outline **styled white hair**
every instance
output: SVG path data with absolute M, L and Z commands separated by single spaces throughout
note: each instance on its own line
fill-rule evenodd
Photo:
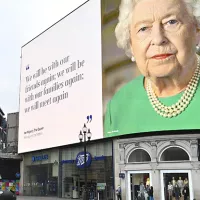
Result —
M 119 8 L 119 12 L 118 23 L 115 30 L 115 33 L 117 41 L 117 46 L 120 48 L 124 49 L 126 54 L 128 57 L 132 57 L 131 47 L 130 46 L 131 42 L 130 35 L 130 24 L 132 19 L 132 15 L 134 7 L 140 0 L 121 0 L 121 3 Z M 200 0 L 183 0 L 186 4 L 189 12 L 194 16 L 197 21 L 198 24 L 200 24 Z

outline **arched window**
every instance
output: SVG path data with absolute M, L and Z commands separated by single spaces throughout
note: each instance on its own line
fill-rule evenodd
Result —
M 133 151 L 130 155 L 128 159 L 128 162 L 150 162 L 151 160 L 150 156 L 145 150 L 141 149 L 137 149 Z
M 166 151 L 165 149 L 160 158 L 160 161 L 186 161 L 190 160 L 189 156 L 186 151 L 181 148 L 177 147 L 169 147 L 171 148 L 167 148 Z

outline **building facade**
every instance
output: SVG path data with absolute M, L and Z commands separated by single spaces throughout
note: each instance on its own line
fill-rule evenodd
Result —
M 119 138 L 106 141 L 105 139 L 94 141 L 87 145 L 87 157 L 91 157 L 90 163 L 87 169 L 87 184 L 89 189 L 94 188 L 94 197 L 107 200 L 116 199 L 115 189 L 120 185 L 122 190 L 122 199 L 129 200 L 133 200 L 137 198 L 141 195 L 140 191 L 142 187 L 153 186 L 154 190 L 154 200 L 168 200 L 173 193 L 170 193 L 169 188 L 170 183 L 173 187 L 177 184 L 182 194 L 184 185 L 188 184 L 190 195 L 190 199 L 200 199 L 200 192 L 198 184 L 200 176 L 199 146 L 200 142 L 200 134 L 177 134 L 175 135 L 163 135 L 144 137 L 138 137 Z M 83 191 L 85 183 L 85 179 L 84 168 L 79 166 L 83 160 L 83 145 L 80 143 L 74 145 L 33 152 L 24 154 L 24 161 L 21 167 L 23 174 L 21 178 L 21 194 L 31 196 L 57 196 L 61 198 L 72 199 L 82 199 Z
M 5 144 L 6 148 L 6 152 L 9 153 L 17 153 L 18 145 L 18 136 L 19 120 L 19 112 L 14 112 L 16 113 L 8 113 L 7 116 L 7 129 L 6 146 Z
M 59 149 L 49 149 L 51 150 L 47 150 L 30 153 L 24 154 L 23 159 L 23 164 L 21 167 L 21 171 L 23 171 L 23 176 L 21 179 L 21 193 L 26 196 L 57 196 L 58 194 L 58 181 L 59 153 Z
M 10 189 L 15 190 L 16 194 L 19 194 L 20 186 L 20 175 L 21 177 L 20 170 L 20 164 L 22 160 L 22 156 L 17 155 L 17 143 L 18 131 L 17 129 L 14 135 L 15 135 L 13 142 L 15 142 L 15 147 L 16 145 L 15 151 L 9 151 L 7 147 L 7 141 L 9 140 L 10 134 L 9 130 L 8 129 L 8 123 L 14 124 L 16 126 L 18 123 L 18 121 L 13 122 L 13 120 L 10 120 L 9 114 L 8 113 L 7 120 L 6 119 L 5 115 L 2 109 L 0 107 L 0 191 L 5 191 Z
M 0 107 L 0 151 L 3 152 L 6 147 L 7 133 L 7 122 L 5 116 L 5 115 L 2 109 Z
M 21 171 L 23 171 L 23 174 L 21 178 L 21 194 L 28 196 L 57 196 L 61 198 L 66 198 L 70 199 L 75 198 L 82 198 L 85 184 L 85 173 L 83 165 L 84 161 L 83 146 L 81 142 L 79 144 L 71 146 L 48 149 L 42 151 L 38 151 L 27 153 L 23 155 L 23 165 L 21 165 Z M 105 200 L 109 199 L 113 199 L 113 187 L 114 183 L 112 148 L 112 141 L 100 140 L 95 142 L 91 142 L 87 144 L 87 186 L 91 194 L 95 197 L 99 194 L 99 198 Z M 99 190 L 98 188 L 101 186 Z
M 131 138 L 114 140 L 114 150 L 115 172 L 115 186 L 121 185 L 122 191 L 122 199 L 133 200 L 141 195 L 141 191 L 144 187 L 153 186 L 154 190 L 154 200 L 167 200 L 174 195 L 170 190 L 170 185 L 179 187 L 181 196 L 182 196 L 183 188 L 186 183 L 189 187 L 189 191 L 190 199 L 200 199 L 199 181 L 200 177 L 200 165 L 198 149 L 199 145 L 200 134 L 186 134 L 182 135 L 169 135 Z M 124 174 L 121 179 L 118 174 Z M 144 196 L 147 195 L 144 190 Z

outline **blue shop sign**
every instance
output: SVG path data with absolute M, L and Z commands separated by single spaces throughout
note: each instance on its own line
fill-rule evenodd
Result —
M 44 160 L 48 160 L 48 155 L 46 154 L 47 155 L 33 156 L 32 157 L 32 162 L 43 161 Z
M 21 176 L 19 172 L 18 172 L 15 174 L 16 178 L 20 178 L 20 176 Z
M 80 152 L 80 154 L 79 152 L 76 158 L 76 166 L 79 168 L 84 168 L 85 164 L 84 159 L 85 155 L 84 157 L 84 152 Z M 86 152 L 86 167 L 89 167 L 90 166 L 92 161 L 92 157 L 90 153 L 88 152 Z
M 95 161 L 104 160 L 105 160 L 106 157 L 102 155 L 103 156 L 95 156 L 94 159 Z
M 62 159 L 61 164 L 72 164 L 76 161 L 74 160 L 63 160 Z
M 125 177 L 125 173 L 119 173 L 119 178 L 120 178 L 124 179 Z

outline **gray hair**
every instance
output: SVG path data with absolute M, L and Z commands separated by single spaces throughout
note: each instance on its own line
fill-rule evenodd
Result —
M 130 36 L 130 29 L 129 29 L 133 11 L 135 4 L 136 4 L 141 0 L 121 0 L 121 4 L 119 8 L 120 13 L 119 11 L 118 23 L 115 30 L 115 33 L 117 41 L 117 46 L 120 48 L 124 49 L 127 56 L 129 57 L 133 56 L 132 55 L 130 44 L 131 43 Z M 188 9 L 195 18 L 199 24 L 200 22 L 200 0 L 183 0 L 186 4 Z

